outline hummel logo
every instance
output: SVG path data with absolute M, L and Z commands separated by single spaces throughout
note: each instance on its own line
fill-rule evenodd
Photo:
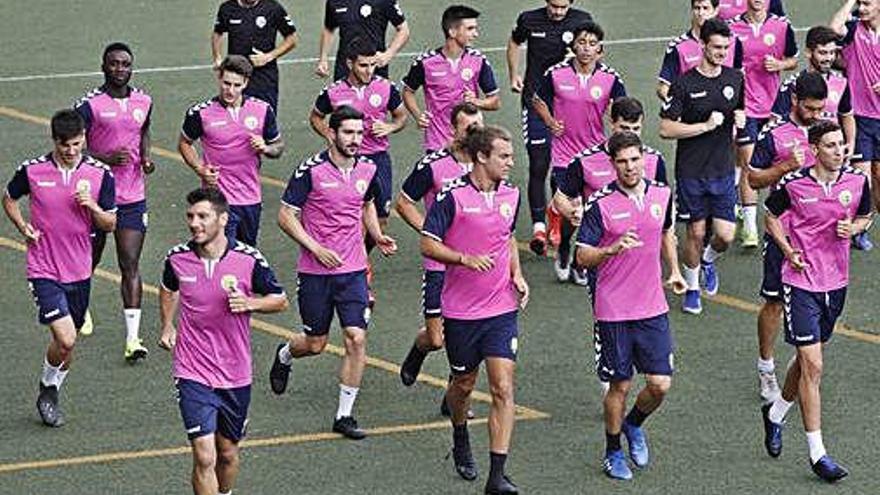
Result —
M 459 366 L 451 365 L 451 367 L 453 371 L 462 372 L 466 371 L 466 367 L 464 366 Z
M 200 432 L 202 426 L 198 425 L 197 426 L 190 428 L 189 427 L 186 431 L 187 434 L 191 434 Z

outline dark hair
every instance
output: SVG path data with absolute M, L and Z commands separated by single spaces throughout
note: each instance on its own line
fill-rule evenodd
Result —
M 794 93 L 800 101 L 807 99 L 823 100 L 827 98 L 828 94 L 827 84 L 824 77 L 821 74 L 812 72 L 803 72 L 796 78 L 795 82 Z
M 223 213 L 228 213 L 229 207 L 228 202 L 224 194 L 218 189 L 214 187 L 208 187 L 196 189 L 187 194 L 186 199 L 187 203 L 191 206 L 203 201 L 209 202 L 216 213 L 219 215 Z
M 105 47 L 102 56 L 102 64 L 106 61 L 107 56 L 112 52 L 117 51 L 122 51 L 128 53 L 133 60 L 134 56 L 128 45 L 122 42 L 113 42 Z
M 813 50 L 820 46 L 835 42 L 841 37 L 832 29 L 826 26 L 815 26 L 810 28 L 806 35 L 805 45 L 808 49 Z
M 450 123 L 454 128 L 461 114 L 472 116 L 479 114 L 480 110 L 475 104 L 468 102 L 462 102 L 455 105 L 452 110 L 451 114 Z
M 713 8 L 717 8 L 719 6 L 720 0 L 710 0 L 711 5 L 712 3 Z M 697 2 L 701 1 L 705 1 L 703 0 L 691 0 L 691 7 L 693 8 Z
M 343 122 L 349 120 L 364 120 L 364 114 L 351 106 L 347 105 L 341 105 L 333 111 L 330 116 L 328 125 L 332 130 L 337 131 Z
M 372 57 L 377 53 L 377 49 L 374 43 L 366 39 L 360 37 L 356 37 L 347 45 L 346 52 L 346 59 L 353 62 L 357 60 L 358 57 Z
M 613 101 L 611 108 L 611 121 L 615 122 L 621 119 L 627 122 L 636 122 L 644 116 L 644 111 L 643 106 L 639 100 L 633 97 L 620 97 Z
M 808 142 L 813 145 L 818 145 L 826 134 L 843 130 L 838 123 L 827 120 L 821 120 L 809 128 L 808 135 Z
M 639 136 L 632 132 L 624 131 L 625 132 L 614 133 L 609 139 L 607 145 L 608 153 L 612 160 L 615 160 L 620 152 L 625 149 L 633 147 L 638 148 L 641 154 L 642 142 Z
M 51 135 L 54 140 L 62 143 L 79 136 L 83 134 L 85 129 L 85 124 L 81 116 L 75 111 L 71 109 L 65 109 L 59 111 L 54 114 L 51 120 Z
M 704 44 L 708 44 L 712 36 L 717 35 L 729 38 L 731 37 L 731 31 L 729 25 L 721 19 L 713 18 L 705 21 L 701 27 L 700 32 L 700 39 Z
M 220 73 L 230 72 L 241 76 L 248 79 L 250 78 L 253 72 L 253 66 L 247 58 L 241 55 L 228 55 L 221 63 L 219 67 Z
M 511 134 L 506 130 L 500 127 L 494 126 L 487 126 L 483 127 L 473 127 L 469 129 L 464 141 L 463 146 L 473 161 L 477 164 L 477 158 L 480 153 L 487 156 L 491 154 L 494 142 L 499 139 L 504 141 L 511 142 L 512 140 Z
M 449 30 L 457 26 L 462 20 L 471 19 L 475 19 L 480 16 L 480 12 L 470 7 L 462 5 L 454 5 L 449 7 L 443 12 L 441 20 L 441 27 L 446 38 L 449 38 Z
M 568 47 L 573 47 L 576 39 L 583 33 L 593 34 L 599 42 L 604 41 L 604 31 L 599 24 L 592 21 L 588 21 L 574 29 L 572 39 Z

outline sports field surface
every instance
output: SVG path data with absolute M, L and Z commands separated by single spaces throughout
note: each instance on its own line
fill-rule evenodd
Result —
M 59 430 L 42 427 L 34 407 L 38 376 L 47 336 L 38 324 L 24 277 L 23 243 L 9 222 L 0 220 L 0 377 L 0 494 L 188 493 L 191 458 L 174 397 L 169 354 L 159 349 L 156 289 L 166 249 L 186 239 L 183 195 L 199 183 L 173 151 L 186 107 L 214 95 L 217 89 L 209 67 L 209 35 L 218 0 L 39 0 L 7 9 L 0 47 L 0 179 L 4 185 L 19 162 L 50 150 L 46 119 L 103 81 L 98 74 L 100 53 L 106 43 L 122 39 L 134 47 L 137 69 L 132 83 L 153 95 L 153 156 L 159 168 L 149 182 L 150 228 L 142 261 L 146 292 L 141 334 L 152 352 L 144 363 L 131 367 L 122 360 L 124 333 L 113 250 L 109 245 L 93 285 L 92 310 L 97 330 L 78 343 L 75 364 L 61 395 L 69 423 Z M 805 441 L 796 407 L 789 417 L 784 455 L 774 461 L 764 453 L 755 371 L 757 290 L 760 278 L 760 254 L 735 248 L 720 261 L 721 295 L 705 304 L 702 317 L 684 316 L 671 296 L 677 372 L 668 402 L 646 424 L 653 451 L 652 466 L 629 483 L 611 483 L 600 471 L 604 442 L 599 389 L 594 375 L 586 291 L 556 283 L 549 260 L 522 254 L 533 302 L 521 316 L 517 389 L 518 417 L 508 471 L 524 493 L 638 493 L 642 494 L 775 493 L 880 493 L 876 469 L 879 334 L 876 301 L 880 300 L 876 253 L 853 253 L 853 278 L 842 326 L 826 350 L 823 427 L 827 449 L 852 471 L 838 487 L 824 486 L 809 470 Z M 472 440 L 482 479 L 470 485 L 457 477 L 446 455 L 451 445 L 451 430 L 437 410 L 448 367 L 441 353 L 428 357 L 421 381 L 409 390 L 400 385 L 396 370 L 420 324 L 421 269 L 416 235 L 396 218 L 389 227 L 401 247 L 398 257 L 374 261 L 378 302 L 369 332 L 369 365 L 354 413 L 372 435 L 358 444 L 329 433 L 337 398 L 338 347 L 321 357 L 295 362 L 288 394 L 276 398 L 269 389 L 267 374 L 275 344 L 299 323 L 295 305 L 284 314 L 253 318 L 253 349 L 256 367 L 249 427 L 237 490 L 239 494 L 481 493 L 488 468 L 485 392 L 475 395 Z M 280 123 L 288 149 L 282 159 L 263 163 L 265 205 L 260 244 L 293 299 L 297 248 L 275 225 L 281 189 L 299 161 L 317 151 L 323 142 L 308 128 L 307 114 L 324 82 L 312 75 L 324 2 L 282 0 L 300 30 L 300 46 L 282 61 Z M 607 61 L 622 73 L 629 92 L 641 98 L 648 110 L 645 139 L 673 161 L 672 146 L 658 139 L 654 83 L 666 40 L 681 33 L 688 22 L 687 0 L 603 0 L 576 2 L 596 16 L 607 32 Z M 542 0 L 470 1 L 484 12 L 478 46 L 489 54 L 502 88 L 503 108 L 486 119 L 519 132 L 519 98 L 509 92 L 503 50 L 517 11 L 542 5 Z M 401 0 L 414 33 L 405 51 L 390 67 L 396 80 L 406 72 L 411 54 L 440 45 L 439 14 L 451 1 Z M 419 135 L 411 121 L 408 129 L 391 139 L 397 186 L 419 155 Z M 828 21 L 838 1 L 788 0 L 785 5 L 797 28 Z M 512 180 L 524 186 L 527 163 L 521 141 L 517 141 L 517 163 Z M 520 240 L 530 235 L 526 207 L 520 211 Z M 780 342 L 777 358 L 780 372 L 792 351 Z

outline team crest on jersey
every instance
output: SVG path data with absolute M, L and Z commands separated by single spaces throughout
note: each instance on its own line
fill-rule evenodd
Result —
M 735 91 L 733 87 L 728 85 L 723 88 L 722 93 L 724 97 L 728 100 L 732 100 L 735 95 Z
M 370 105 L 376 108 L 380 107 L 382 103 L 382 96 L 378 94 L 374 94 L 369 97 L 369 101 Z
M 513 215 L 513 209 L 511 205 L 507 202 L 503 202 L 499 207 L 499 212 L 502 217 L 506 219 L 510 219 Z
M 238 289 L 238 278 L 234 275 L 224 275 L 221 279 L 221 287 L 225 290 L 230 292 Z
M 467 67 L 462 70 L 461 74 L 461 78 L 465 81 L 469 81 L 473 78 L 474 74 L 472 69 L 468 67 Z
M 247 129 L 251 130 L 255 130 L 257 127 L 259 122 L 256 116 L 247 116 L 244 120 L 244 124 Z
M 145 120 L 146 116 L 143 110 L 139 108 L 135 108 L 132 113 L 132 116 L 135 121 L 139 123 L 143 123 Z
M 360 15 L 365 18 L 370 16 L 372 13 L 372 9 L 371 5 L 367 4 L 364 4 L 360 9 Z
M 845 207 L 849 206 L 853 199 L 851 191 L 845 190 L 841 191 L 838 197 L 839 202 Z
M 590 93 L 591 97 L 595 100 L 599 100 L 603 95 L 603 91 L 601 87 L 599 86 L 594 86 L 590 88 Z
M 91 192 L 91 184 L 88 180 L 82 179 L 77 182 L 76 186 L 76 190 L 79 194 L 83 192 L 87 193 Z
M 828 93 L 828 99 L 836 103 L 840 101 L 841 97 L 841 96 L 840 92 L 832 90 L 831 89 Z
M 356 189 L 359 194 L 365 194 L 367 190 L 368 186 L 368 185 L 367 181 L 363 179 L 360 179 L 356 181 L 355 186 Z
M 776 38 L 774 34 L 772 33 L 768 33 L 764 35 L 763 40 L 764 44 L 768 46 L 774 46 L 776 42 Z
M 661 205 L 657 203 L 653 203 L 650 207 L 650 213 L 653 218 L 657 220 L 659 220 L 662 216 L 663 210 Z
M 257 27 L 261 29 L 263 28 L 267 25 L 267 21 L 265 17 L 263 16 L 257 16 L 255 20 L 255 23 Z
M 570 31 L 565 31 L 562 35 L 562 39 L 566 44 L 570 44 L 573 40 L 574 38 L 574 34 Z

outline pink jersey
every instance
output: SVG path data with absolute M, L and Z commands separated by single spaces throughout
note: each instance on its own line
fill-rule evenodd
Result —
M 190 141 L 200 140 L 205 162 L 219 169 L 219 188 L 224 194 L 231 205 L 249 205 L 260 204 L 262 200 L 259 172 L 261 165 L 261 157 L 251 146 L 250 141 L 253 136 L 262 136 L 267 143 L 272 143 L 281 138 L 276 122 L 274 113 L 268 103 L 253 97 L 246 97 L 238 109 L 226 106 L 217 97 L 196 105 L 188 110 L 182 129 L 183 137 Z
M 794 32 L 787 18 L 769 14 L 762 24 L 751 24 L 743 16 L 739 16 L 730 21 L 731 30 L 743 45 L 743 68 L 745 75 L 745 95 L 746 113 L 748 117 L 761 119 L 770 117 L 772 108 L 781 81 L 781 73 L 768 72 L 763 66 L 766 56 L 772 56 L 778 60 L 797 56 L 797 48 Z
M 780 183 L 779 188 L 766 199 L 766 207 L 776 217 L 786 214 L 785 232 L 793 248 L 802 252 L 807 267 L 802 272 L 796 271 L 788 261 L 784 263 L 782 269 L 782 279 L 785 284 L 813 292 L 830 292 L 847 286 L 850 260 L 850 239 L 837 236 L 837 222 L 844 219 L 868 216 L 872 210 L 869 182 L 866 176 L 855 168 L 845 167 L 839 173 L 837 180 L 829 184 L 823 184 L 814 178 L 808 167 L 787 175 Z
M 173 374 L 175 378 L 193 380 L 213 388 L 235 388 L 250 385 L 252 378 L 252 363 L 250 339 L 250 313 L 232 313 L 229 308 L 229 292 L 233 286 L 247 297 L 275 295 L 283 298 L 284 292 L 264 257 L 253 247 L 230 239 L 226 252 L 218 260 L 204 259 L 198 256 L 192 243 L 178 245 L 169 251 L 166 258 L 162 284 L 165 289 L 179 294 L 179 311 L 176 342 L 173 353 Z
M 499 92 L 492 68 L 487 58 L 477 50 L 467 47 L 458 59 L 452 60 L 445 57 L 441 49 L 427 51 L 415 58 L 412 66 L 402 83 L 413 92 L 424 85 L 425 110 L 431 114 L 429 127 L 425 130 L 424 143 L 424 150 L 435 151 L 444 148 L 451 142 L 454 134 L 450 119 L 452 110 L 456 104 L 463 102 L 466 90 L 478 96 L 481 92 L 489 97 Z
M 413 170 L 403 183 L 401 193 L 413 202 L 423 200 L 426 213 L 433 206 L 436 197 L 447 185 L 470 171 L 472 164 L 459 163 L 447 148 L 425 156 L 418 162 Z M 424 269 L 434 271 L 444 271 L 446 265 L 424 256 Z
M 875 119 L 880 119 L 880 95 L 871 88 L 880 81 L 880 34 L 871 30 L 868 25 L 857 20 L 851 20 L 846 25 L 847 33 L 841 42 L 843 46 L 842 55 L 847 67 L 847 74 L 849 78 L 853 110 L 855 115 Z
M 616 169 L 608 153 L 606 142 L 577 154 L 568 165 L 563 183 L 558 185 L 561 192 L 572 200 L 581 197 L 585 201 L 595 192 L 615 181 L 617 177 Z M 647 146 L 643 146 L 642 150 L 644 159 L 644 174 L 645 178 L 661 183 L 667 183 L 665 162 L 661 153 Z
M 89 92 L 76 104 L 75 109 L 83 118 L 86 124 L 88 150 L 103 155 L 109 155 L 123 148 L 128 151 L 128 158 L 123 164 L 113 167 L 113 173 L 116 184 L 116 203 L 121 206 L 145 200 L 145 178 L 142 166 L 141 147 L 142 135 L 149 125 L 152 108 L 151 96 L 136 88 L 130 88 L 128 97 L 116 99 L 109 95 L 103 86 Z
M 565 168 L 572 158 L 580 151 L 605 141 L 604 117 L 614 99 L 626 96 L 626 90 L 620 77 L 615 70 L 601 63 L 597 64 L 592 74 L 579 74 L 575 68 L 574 60 L 560 63 L 548 69 L 537 91 L 538 96 L 551 108 L 554 118 L 564 124 L 564 133 L 560 136 L 554 136 L 551 143 L 551 163 L 554 168 Z
M 717 17 L 723 20 L 729 20 L 745 13 L 748 9 L 748 0 L 720 0 L 718 7 L 718 12 Z M 769 13 L 781 16 L 785 15 L 782 3 L 782 0 L 768 0 L 764 9 L 769 11 Z
M 594 318 L 603 322 L 615 322 L 648 319 L 668 312 L 668 307 L 662 284 L 661 249 L 663 233 L 674 227 L 671 190 L 667 186 L 646 180 L 646 188 L 642 196 L 632 197 L 623 192 L 618 186 L 616 181 L 592 195 L 585 208 L 583 220 L 579 229 L 577 241 L 578 245 L 602 248 L 610 246 L 629 230 L 634 229 L 643 245 L 620 253 L 607 259 L 596 268 L 597 276 L 594 294 Z
M 500 183 L 495 191 L 486 193 L 476 188 L 468 175 L 452 182 L 439 194 L 425 221 L 423 234 L 439 241 L 457 252 L 473 256 L 490 255 L 494 262 L 493 268 L 485 272 L 479 272 L 460 265 L 447 266 L 441 298 L 442 317 L 465 320 L 480 320 L 515 311 L 518 307 L 518 297 L 511 275 L 511 256 L 510 252 L 520 199 L 518 188 L 505 182 Z
M 766 169 L 791 159 L 796 148 L 800 147 L 804 152 L 804 167 L 812 167 L 816 162 L 816 157 L 808 141 L 808 128 L 797 125 L 788 118 L 780 121 L 772 122 L 766 126 L 759 135 L 750 164 L 750 168 L 761 169 Z
M 358 157 L 354 167 L 348 170 L 339 169 L 330 159 L 329 152 L 325 151 L 303 162 L 292 175 L 282 198 L 282 203 L 299 211 L 302 223 L 307 233 L 322 246 L 336 252 L 343 261 L 343 266 L 333 269 L 323 266 L 309 250 L 301 249 L 297 270 L 302 273 L 321 275 L 335 275 L 367 270 L 367 255 L 364 243 L 363 211 L 366 203 L 374 200 L 379 191 L 379 186 L 375 163 L 365 157 Z
M 699 65 L 704 55 L 700 40 L 694 37 L 693 32 L 690 30 L 669 42 L 662 64 L 658 79 L 665 84 L 671 85 L 683 74 Z M 733 68 L 742 68 L 742 44 L 735 39 L 724 62 L 725 66 Z
M 368 155 L 389 150 L 389 142 L 387 137 L 377 137 L 372 131 L 373 123 L 386 121 L 387 115 L 396 110 L 402 105 L 402 100 L 399 92 L 393 83 L 383 78 L 376 76 L 366 86 L 358 87 L 351 84 L 348 79 L 340 79 L 324 89 L 315 102 L 315 110 L 324 115 L 329 115 L 335 109 L 344 105 L 351 106 L 364 114 L 364 127 L 365 131 L 360 153 L 364 155 Z
M 839 72 L 833 70 L 822 75 L 826 82 L 828 92 L 822 118 L 827 120 L 838 121 L 840 115 L 852 115 L 851 94 L 847 77 Z M 806 70 L 793 74 L 782 84 L 777 94 L 772 110 L 773 118 L 787 118 L 792 108 L 792 95 L 795 91 L 797 78 L 808 71 Z
M 89 157 L 84 157 L 76 167 L 68 170 L 56 164 L 51 153 L 25 162 L 19 167 L 7 187 L 7 194 L 13 201 L 29 194 L 30 222 L 40 234 L 39 240 L 27 246 L 27 279 L 47 279 L 63 283 L 70 283 L 90 279 L 92 272 L 92 246 L 91 235 L 94 229 L 91 213 L 88 209 L 77 204 L 75 198 L 77 191 L 88 190 L 99 206 L 106 211 L 115 211 L 115 189 L 113 177 L 107 166 Z

